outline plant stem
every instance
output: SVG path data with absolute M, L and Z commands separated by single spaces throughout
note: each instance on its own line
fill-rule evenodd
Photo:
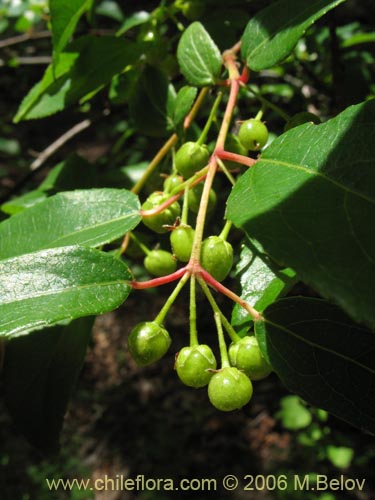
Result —
M 261 109 L 260 109 L 255 117 L 255 120 L 261 120 L 263 116 L 264 112 L 264 106 L 265 108 L 264 104 Z
M 255 96 L 258 100 L 269 108 L 272 109 L 278 114 L 286 121 L 290 120 L 290 115 L 288 114 L 278 106 L 270 101 L 255 90 L 251 87 L 249 86 L 248 85 L 247 90 Z
M 245 309 L 252 317 L 255 321 L 264 320 L 261 314 L 254 308 L 244 300 L 232 291 L 220 283 L 211 276 L 208 272 L 201 268 L 200 273 L 205 282 L 209 284 L 219 292 L 225 295 L 233 301 L 237 303 Z
M 208 300 L 214 312 L 220 313 L 222 323 L 232 341 L 237 343 L 241 338 L 236 332 L 225 316 L 220 309 L 213 296 L 209 288 L 204 280 L 198 274 L 198 281 Z
M 190 346 L 193 347 L 199 345 L 198 338 L 197 327 L 196 322 L 197 318 L 196 309 L 196 280 L 194 275 L 192 274 L 190 284 L 190 310 L 189 315 L 190 337 Z
M 230 231 L 230 230 L 232 226 L 232 222 L 230 221 L 226 221 L 226 222 L 220 234 L 219 233 L 219 238 L 221 238 L 224 240 L 226 240 Z
M 170 274 L 166 276 L 160 277 L 145 281 L 141 282 L 134 280 L 130 283 L 133 289 L 142 290 L 159 286 L 175 281 L 182 277 L 186 274 L 190 277 L 190 272 L 188 271 L 186 266 L 185 266 Z
M 233 185 L 235 184 L 235 180 L 234 178 L 227 168 L 224 163 L 221 159 L 217 157 L 217 162 L 220 168 L 231 184 Z
M 258 160 L 238 154 L 223 150 L 224 149 L 216 149 L 215 153 L 218 159 L 225 160 L 233 161 L 240 164 L 250 167 L 254 165 Z
M 201 145 L 205 143 L 207 136 L 213 121 L 216 117 L 217 110 L 220 104 L 222 97 L 222 92 L 219 92 L 217 97 L 213 105 L 209 116 L 207 120 L 204 128 L 197 141 L 198 144 Z
M 144 253 L 145 255 L 149 255 L 150 254 L 150 250 L 148 249 L 146 245 L 145 245 L 136 237 L 134 233 L 130 232 L 129 235 L 129 236 L 138 246 Z
M 220 314 L 221 313 L 215 312 L 214 317 L 217 329 L 219 346 L 221 361 L 221 368 L 226 368 L 230 367 L 230 364 L 226 345 L 223 332 Z
M 164 304 L 162 308 L 159 313 L 154 320 L 154 321 L 160 325 L 163 323 L 166 316 L 181 290 L 186 283 L 190 277 L 189 273 L 185 273 L 180 280 Z
M 185 186 L 184 193 L 183 205 L 182 209 L 181 220 L 181 224 L 182 224 L 186 225 L 188 221 L 188 211 L 189 207 L 188 200 L 189 187 L 187 186 Z

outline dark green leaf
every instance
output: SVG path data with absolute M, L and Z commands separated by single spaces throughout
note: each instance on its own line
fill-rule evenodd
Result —
M 201 86 L 214 85 L 219 78 L 222 64 L 221 55 L 219 50 L 201 23 L 195 21 L 186 29 L 181 38 L 178 46 L 177 53 L 178 61 L 182 72 L 186 78 L 192 85 Z
M 168 81 L 164 73 L 151 66 L 147 66 L 136 84 L 131 98 L 129 103 L 131 115 L 137 128 L 142 134 L 159 137 L 166 135 L 168 131 L 172 130 L 174 125 L 168 115 L 168 109 L 173 108 L 176 96 L 174 88 Z
M 69 41 L 82 14 L 89 9 L 89 8 L 93 0 L 49 0 L 50 13 L 51 17 L 52 39 L 54 50 L 54 55 L 56 58 L 61 51 L 62 51 Z
M 57 326 L 33 333 L 29 335 L 13 339 L 6 344 L 6 350 L 5 361 L 2 375 L 4 384 L 5 396 L 5 402 L 19 430 L 23 432 L 30 442 L 45 452 L 55 451 L 58 447 L 59 435 L 63 422 L 64 415 L 75 384 L 83 363 L 93 322 L 93 317 L 77 319 L 66 326 Z
M 46 248 L 77 244 L 94 247 L 113 241 L 135 227 L 141 221 L 139 200 L 135 194 L 125 190 L 105 188 L 101 189 L 79 190 L 60 193 L 0 223 L 0 258 L 3 259 Z
M 323 300 L 307 298 L 286 298 L 278 301 L 267 308 L 264 314 L 266 320 L 255 322 L 255 332 L 263 352 L 286 387 L 313 405 L 326 410 L 357 427 L 375 433 L 375 372 L 374 368 L 375 334 L 352 322 L 338 307 Z
M 135 62 L 142 49 L 130 41 L 108 36 L 104 37 L 97 37 L 88 35 L 78 39 L 67 47 L 65 52 L 61 52 L 55 66 L 49 65 L 41 81 L 34 86 L 23 100 L 13 121 L 18 122 L 22 120 L 40 118 L 56 113 L 77 102 L 88 94 L 96 91 L 109 82 L 113 76 L 123 71 L 126 66 Z
M 279 0 L 262 10 L 251 19 L 246 28 L 242 38 L 241 52 L 249 67 L 256 71 L 271 67 L 283 59 L 289 54 L 308 27 L 327 12 L 346 0 L 313 0 L 309 1 L 303 0 Z
M 195 87 L 183 86 L 179 91 L 173 104 L 170 114 L 169 114 L 171 122 L 172 122 L 175 128 L 183 122 L 186 116 L 190 110 L 193 104 L 197 94 L 197 90 Z
M 18 336 L 67 320 L 104 313 L 117 307 L 125 301 L 131 290 L 130 284 L 131 276 L 126 265 L 110 255 L 91 248 L 70 246 L 36 252 L 0 261 L 0 337 Z
M 46 177 L 40 185 L 38 189 L 44 191 L 52 192 L 73 190 L 74 189 L 84 189 L 94 187 L 96 184 L 96 167 L 77 154 L 73 153 L 64 160 L 51 169 Z
M 240 179 L 234 188 L 228 202 L 227 217 L 259 241 L 270 256 L 280 264 L 292 267 L 301 279 L 311 285 L 324 297 L 333 299 L 354 319 L 367 322 L 370 326 L 375 324 L 374 292 L 375 272 L 375 240 L 373 232 L 373 225 L 375 218 L 375 170 L 374 166 L 375 144 L 373 133 L 375 125 L 375 100 L 348 108 L 335 118 L 321 125 L 306 124 L 292 129 L 274 141 L 263 153 L 260 161 Z
M 242 249 L 239 261 L 236 268 L 236 276 L 239 277 L 241 286 L 241 297 L 258 311 L 261 312 L 283 294 L 287 293 L 296 281 L 296 277 L 294 271 L 288 268 L 280 269 L 263 253 L 252 242 L 248 241 L 244 245 Z M 236 304 L 233 309 L 232 318 L 232 324 L 240 335 L 247 333 L 253 322 L 251 317 L 244 308 Z

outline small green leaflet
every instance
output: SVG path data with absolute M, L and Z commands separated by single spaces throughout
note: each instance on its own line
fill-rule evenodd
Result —
M 199 86 L 207 86 L 215 84 L 220 76 L 222 61 L 220 51 L 208 33 L 200 22 L 194 22 L 187 28 L 181 37 L 177 50 L 177 56 L 181 71 L 186 78 L 192 85 Z
M 305 400 L 316 407 L 324 409 L 355 426 L 373 433 L 375 432 L 375 370 L 374 366 L 375 346 L 375 337 L 374 333 L 352 322 L 338 307 L 323 300 L 299 297 L 282 299 L 269 306 L 264 313 L 265 321 L 256 321 L 255 332 L 263 353 L 287 388 L 301 396 Z
M 239 277 L 241 286 L 241 298 L 245 300 L 258 311 L 261 312 L 283 294 L 287 293 L 296 281 L 296 277 L 294 271 L 288 268 L 280 269 L 262 252 L 259 246 L 247 240 L 242 249 L 239 261 L 236 268 L 236 276 Z M 252 319 L 246 310 L 237 304 L 233 307 L 231 322 L 241 336 L 246 334 L 253 323 Z
M 375 124 L 375 101 L 371 100 L 348 108 L 336 117 L 320 125 L 306 124 L 292 129 L 275 140 L 262 154 L 260 161 L 239 179 L 228 200 L 227 217 L 260 242 L 272 259 L 282 265 L 292 267 L 301 280 L 309 284 L 323 296 L 336 302 L 355 320 L 366 322 L 371 328 L 375 323 L 374 293 L 375 273 L 375 240 L 373 230 L 375 215 L 375 170 L 374 166 L 375 150 L 374 132 Z
M 53 66 L 48 66 L 42 79 L 34 86 L 23 100 L 14 119 L 15 124 L 22 120 L 42 118 L 63 110 L 69 106 L 78 102 L 87 95 L 97 91 L 110 82 L 113 76 L 121 72 L 129 65 L 137 60 L 142 50 L 140 46 L 127 40 L 109 36 L 101 37 L 96 37 L 91 34 L 78 39 L 67 46 L 64 52 L 60 52 L 57 63 Z
M 174 128 L 175 128 L 182 124 L 186 116 L 190 110 L 193 104 L 197 94 L 197 88 L 188 86 L 183 86 L 178 92 L 172 107 L 169 113 L 170 119 L 173 124 Z
M 131 276 L 126 265 L 109 254 L 90 248 L 75 246 L 69 246 L 35 252 L 0 261 L 0 337 L 6 337 L 24 335 L 34 330 L 50 326 L 65 320 L 69 320 L 85 316 L 101 314 L 117 307 L 125 301 L 131 290 Z
M 39 331 L 34 332 L 30 335 L 14 338 L 6 344 L 6 356 L 2 374 L 5 396 L 5 402 L 9 411 L 17 426 L 34 446 L 45 452 L 57 452 L 59 445 L 59 435 L 69 400 L 83 363 L 90 338 L 91 330 L 94 321 L 94 317 L 86 317 L 71 322 L 65 326 L 60 325 Z
M 140 212 L 140 204 L 136 195 L 126 190 L 108 188 L 98 189 L 79 190 L 59 193 L 0 223 L 0 259 L 3 259 L 46 248 L 71 245 L 76 244 L 94 247 L 110 242 L 120 237 L 137 226 L 141 219 Z
M 257 71 L 271 67 L 287 57 L 306 30 L 310 26 L 318 19 L 345 0 L 280 0 L 272 3 L 253 17 L 248 24 L 242 37 L 241 53 L 250 69 Z

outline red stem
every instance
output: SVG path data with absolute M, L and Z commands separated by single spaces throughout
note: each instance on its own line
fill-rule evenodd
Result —
M 186 266 L 166 276 L 160 277 L 145 281 L 141 282 L 134 280 L 131 283 L 132 288 L 139 290 L 151 288 L 163 285 L 177 280 L 183 276 L 188 271 Z
M 158 206 L 154 208 L 147 210 L 140 210 L 140 215 L 143 217 L 149 217 L 160 213 L 180 198 L 183 194 L 183 192 L 181 192 L 174 195 L 172 196 L 167 200 Z
M 216 156 L 222 160 L 227 160 L 242 164 L 250 167 L 254 165 L 257 161 L 257 160 L 249 157 L 223 150 L 224 149 L 216 149 L 215 152 Z

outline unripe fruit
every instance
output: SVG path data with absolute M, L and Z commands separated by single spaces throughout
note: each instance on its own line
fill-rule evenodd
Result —
M 171 343 L 171 340 L 168 331 L 156 322 L 141 322 L 133 328 L 128 338 L 128 345 L 131 355 L 138 365 L 143 366 L 148 365 L 162 358 L 168 350 Z
M 202 242 L 201 253 L 201 264 L 204 269 L 214 277 L 217 281 L 221 281 L 225 279 L 231 270 L 233 263 L 233 249 L 231 244 L 218 236 L 210 236 Z
M 265 124 L 259 120 L 254 118 L 247 120 L 242 123 L 238 132 L 238 136 L 240 141 L 243 145 L 245 147 L 252 151 L 257 151 L 261 149 L 267 142 L 268 138 L 268 130 Z
M 180 206 L 178 202 L 174 202 L 166 208 L 161 212 L 157 214 L 151 216 L 143 217 L 143 222 L 147 227 L 160 234 L 166 232 L 167 230 L 163 225 L 173 225 L 180 214 Z M 159 207 L 163 202 L 167 201 L 170 197 L 168 194 L 161 192 L 156 191 L 150 195 L 142 205 L 142 210 L 148 210 Z
M 316 124 L 322 123 L 321 122 L 320 118 L 316 115 L 312 113 L 308 112 L 299 112 L 290 118 L 284 127 L 284 132 L 285 132 L 293 128 L 303 124 L 306 123 L 310 122 Z
M 262 354 L 256 337 L 252 336 L 248 336 L 243 338 L 229 347 L 229 358 L 232 365 L 243 371 L 253 380 L 259 380 L 266 377 L 271 373 L 272 369 Z
M 175 188 L 181 185 L 183 181 L 182 177 L 178 175 L 170 175 L 164 180 L 163 187 L 165 193 L 170 193 Z
M 186 179 L 192 176 L 197 172 L 207 165 L 209 158 L 209 153 L 208 149 L 206 145 L 200 145 L 195 142 L 186 142 L 180 147 L 176 153 L 175 158 L 175 166 L 178 172 Z
M 183 262 L 187 262 L 189 261 L 192 249 L 195 231 L 191 226 L 187 225 L 180 225 L 174 229 L 171 233 L 170 237 L 171 245 L 173 252 L 179 261 Z
M 204 184 L 200 183 L 193 188 L 189 190 L 188 197 L 188 201 L 189 209 L 194 213 L 198 213 L 202 194 L 204 186 Z M 208 201 L 207 212 L 209 215 L 215 209 L 217 202 L 217 196 L 215 191 L 211 188 Z
M 210 346 L 202 344 L 190 347 L 183 347 L 178 354 L 175 365 L 179 378 L 185 385 L 196 388 L 206 386 L 214 374 L 208 370 L 216 370 L 216 360 Z
M 230 411 L 242 408 L 245 405 L 250 401 L 253 391 L 252 384 L 250 380 L 244 373 L 233 367 L 227 367 L 214 374 L 209 383 L 208 388 L 208 396 L 210 401 L 213 406 L 222 411 Z
M 147 271 L 151 274 L 158 277 L 165 276 L 172 273 L 176 271 L 177 267 L 177 263 L 176 260 L 170 252 L 160 249 L 156 249 L 158 250 L 153 250 L 145 257 L 144 262 L 144 266 Z

